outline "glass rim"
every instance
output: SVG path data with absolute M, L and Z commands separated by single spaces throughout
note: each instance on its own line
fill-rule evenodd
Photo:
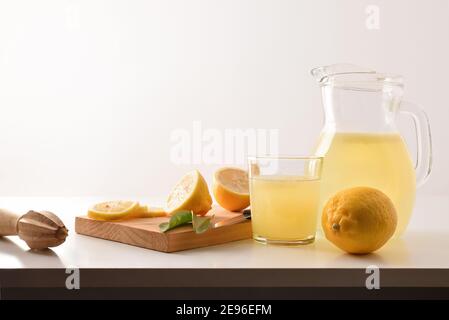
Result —
M 303 155 L 262 155 L 258 156 L 248 156 L 248 161 L 261 159 L 274 160 L 321 160 L 321 162 L 324 158 L 323 156 Z

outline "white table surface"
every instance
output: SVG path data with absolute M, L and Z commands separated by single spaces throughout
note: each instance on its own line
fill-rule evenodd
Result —
M 23 214 L 30 209 L 43 209 L 52 211 L 60 216 L 69 229 L 69 236 L 64 244 L 51 250 L 40 252 L 30 251 L 24 242 L 16 237 L 8 237 L 0 238 L 0 268 L 67 268 L 71 267 L 82 268 L 364 268 L 371 264 L 383 268 L 449 268 L 449 196 L 418 196 L 412 220 L 407 231 L 402 238 L 390 240 L 388 244 L 376 253 L 363 256 L 354 256 L 344 253 L 320 236 L 314 244 L 298 247 L 265 246 L 249 240 L 244 240 L 216 246 L 196 249 L 174 253 L 163 253 L 109 241 L 79 235 L 74 232 L 74 219 L 76 215 L 84 214 L 90 205 L 102 199 L 82 198 L 0 198 L 1 206 Z

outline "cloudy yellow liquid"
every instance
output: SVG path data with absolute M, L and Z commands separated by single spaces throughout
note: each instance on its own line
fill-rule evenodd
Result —
M 316 231 L 320 189 L 320 180 L 314 180 L 299 176 L 257 176 L 251 178 L 250 182 L 251 202 L 251 214 L 253 233 L 254 239 L 265 239 L 269 241 L 303 242 L 305 243 L 313 241 Z
M 415 172 L 406 145 L 399 134 L 376 134 L 354 133 L 325 133 L 321 135 L 316 154 L 324 156 L 322 177 L 320 212 L 329 198 L 338 191 L 346 188 L 358 186 L 367 186 L 377 188 L 389 196 L 395 205 L 398 215 L 398 225 L 396 235 L 401 234 L 405 229 L 408 223 L 414 206 L 416 185 Z

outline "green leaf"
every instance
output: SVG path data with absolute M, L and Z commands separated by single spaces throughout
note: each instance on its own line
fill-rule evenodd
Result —
M 180 211 L 173 215 L 168 222 L 161 223 L 158 228 L 163 232 L 165 232 L 173 229 L 177 227 L 191 223 L 193 214 L 191 211 Z
M 194 230 L 196 234 L 200 234 L 208 230 L 210 226 L 211 218 L 212 220 L 213 216 L 198 216 L 192 213 L 192 220 L 193 230 Z

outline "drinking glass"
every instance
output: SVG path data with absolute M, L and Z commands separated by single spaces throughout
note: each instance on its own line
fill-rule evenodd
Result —
M 249 157 L 250 198 L 251 206 L 251 217 L 253 233 L 253 239 L 259 242 L 269 244 L 296 245 L 313 243 L 317 227 L 317 216 L 319 207 L 321 170 L 323 161 L 322 157 L 311 156 L 303 157 L 299 156 L 289 157 L 267 156 Z

